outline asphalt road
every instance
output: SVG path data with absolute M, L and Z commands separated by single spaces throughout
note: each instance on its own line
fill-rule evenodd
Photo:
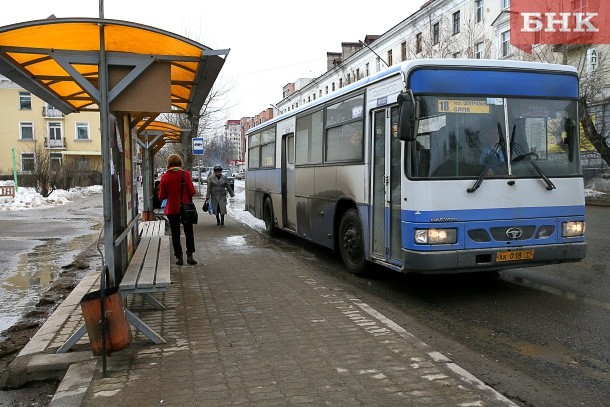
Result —
M 500 278 L 481 275 L 443 275 L 439 276 L 405 275 L 377 268 L 375 277 L 364 279 L 349 274 L 331 252 L 289 235 L 274 239 L 278 245 L 307 261 L 324 276 L 348 290 L 427 343 L 450 357 L 458 364 L 513 401 L 526 406 L 606 406 L 610 397 L 610 312 L 610 283 L 607 249 L 610 245 L 608 234 L 610 207 L 587 207 L 588 256 L 583 262 L 501 272 Z

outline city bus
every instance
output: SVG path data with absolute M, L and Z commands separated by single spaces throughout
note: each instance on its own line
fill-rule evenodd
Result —
M 406 61 L 351 84 L 253 128 L 247 132 L 246 210 L 265 222 L 265 229 L 271 236 L 282 230 L 337 251 L 348 270 L 356 275 L 366 275 L 375 263 L 400 272 L 443 273 L 490 271 L 578 261 L 586 256 L 584 185 L 580 163 L 578 113 L 579 81 L 576 70 L 570 66 L 514 61 L 439 59 Z

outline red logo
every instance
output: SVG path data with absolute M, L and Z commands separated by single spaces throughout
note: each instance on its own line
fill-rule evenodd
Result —
M 531 53 L 533 45 L 542 44 L 610 44 L 610 1 L 606 0 L 512 0 L 510 7 L 511 44 L 516 47 L 526 52 Z

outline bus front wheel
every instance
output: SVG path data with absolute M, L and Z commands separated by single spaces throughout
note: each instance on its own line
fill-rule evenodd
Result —
M 365 258 L 364 251 L 364 244 L 361 221 L 356 209 L 347 210 L 341 219 L 339 230 L 339 248 L 342 259 L 345 265 L 350 272 L 356 275 L 364 276 L 368 270 L 368 263 Z
M 273 207 L 270 198 L 266 197 L 264 201 L 263 206 L 263 218 L 265 225 L 265 230 L 268 235 L 272 237 L 276 236 L 277 232 L 277 229 L 274 224 L 274 218 Z

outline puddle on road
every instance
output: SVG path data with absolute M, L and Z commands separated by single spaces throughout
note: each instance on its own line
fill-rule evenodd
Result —
M 4 277 L 0 280 L 0 333 L 12 326 L 30 311 L 34 309 L 36 304 L 47 290 L 64 265 L 70 264 L 75 256 L 92 242 L 96 235 L 79 236 L 67 242 L 62 242 L 61 238 L 55 238 L 46 240 L 29 252 L 20 254 L 15 270 L 3 270 Z
M 569 349 L 558 343 L 545 345 L 541 345 L 530 343 L 518 343 L 513 345 L 519 352 L 528 357 L 540 359 L 550 362 L 556 365 L 565 366 L 574 366 L 578 364 L 569 354 Z
M 559 343 L 541 345 L 514 339 L 507 336 L 500 335 L 496 332 L 490 329 L 482 327 L 471 328 L 472 337 L 478 341 L 493 342 L 503 344 L 512 348 L 519 353 L 529 358 L 533 358 L 543 360 L 559 366 L 577 366 L 578 362 L 571 356 L 572 351 Z

